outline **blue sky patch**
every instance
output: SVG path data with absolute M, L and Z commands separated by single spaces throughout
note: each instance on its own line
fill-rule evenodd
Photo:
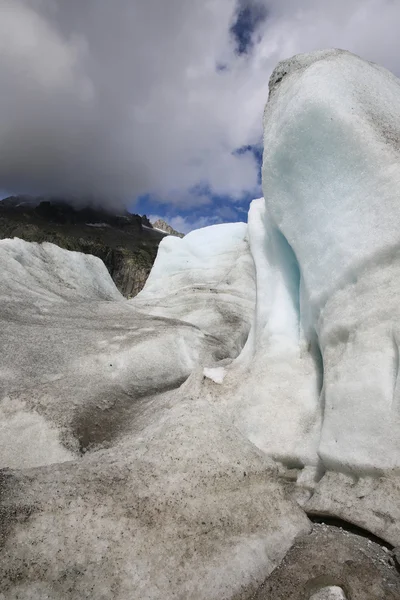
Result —
M 239 4 L 236 15 L 236 20 L 229 30 L 234 39 L 236 47 L 236 52 L 240 55 L 249 53 L 253 46 L 253 37 L 259 25 L 268 18 L 268 8 L 259 2 L 251 2 L 244 0 L 239 0 Z
M 213 194 L 211 188 L 206 182 L 202 182 L 193 187 L 190 191 L 190 195 L 208 200 L 196 206 L 183 204 L 175 205 L 161 201 L 154 196 L 149 194 L 142 196 L 128 208 L 132 211 L 152 217 L 156 216 L 163 219 L 177 229 L 185 233 L 195 228 L 226 222 L 247 221 L 247 213 L 251 200 L 262 195 L 261 186 L 261 173 L 263 149 L 261 143 L 256 145 L 246 145 L 234 150 L 232 154 L 239 155 L 251 153 L 257 162 L 258 170 L 258 183 L 259 189 L 243 195 L 239 200 L 233 201 L 231 197 Z

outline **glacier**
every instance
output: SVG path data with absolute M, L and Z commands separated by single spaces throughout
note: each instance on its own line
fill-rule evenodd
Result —
M 398 374 L 398 308 L 397 295 L 400 204 L 398 198 L 400 179 L 399 147 L 400 129 L 399 81 L 385 70 L 344 53 L 323 52 L 317 56 L 295 58 L 275 73 L 275 78 L 282 78 L 275 91 L 274 76 L 271 81 L 271 96 L 264 114 L 264 148 L 263 183 L 271 218 L 290 244 L 300 264 L 306 305 L 311 315 L 311 324 L 317 332 L 324 361 L 325 408 L 320 453 L 326 466 L 349 472 L 371 473 L 400 468 L 400 450 L 397 378 Z
M 400 201 L 400 82 L 391 73 L 346 51 L 326 50 L 293 57 L 279 64 L 270 78 L 270 93 L 264 116 L 263 197 L 251 202 L 247 223 L 217 225 L 194 231 L 183 238 L 167 237 L 161 242 L 155 264 L 143 290 L 130 301 L 121 296 L 100 259 L 45 244 L 26 243 L 18 239 L 0 241 L 0 335 L 2 354 L 0 373 L 0 600 L 108 598 L 151 600 L 192 598 L 202 600 L 352 598 L 395 600 L 400 597 L 400 578 L 385 558 L 388 548 L 400 546 L 400 412 L 399 369 Z M 374 542 L 312 520 L 334 519 L 363 529 Z

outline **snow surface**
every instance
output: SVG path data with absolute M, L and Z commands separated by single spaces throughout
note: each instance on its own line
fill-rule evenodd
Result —
M 209 368 L 205 367 L 203 371 L 204 376 L 210 379 L 216 383 L 221 384 L 223 383 L 226 374 L 226 370 L 222 367 Z

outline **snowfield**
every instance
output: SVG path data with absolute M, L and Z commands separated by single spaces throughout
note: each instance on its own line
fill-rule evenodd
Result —
M 400 82 L 387 71 L 344 51 L 327 50 L 283 61 L 272 74 L 264 121 L 263 197 L 252 202 L 247 223 L 217 225 L 189 233 L 182 239 L 168 235 L 162 240 L 154 267 L 141 294 L 126 301 L 115 287 L 103 263 L 94 257 L 15 239 L 0 241 L 0 345 L 0 600 L 79 600 L 83 598 L 126 600 L 209 600 L 330 598 L 364 600 L 400 598 L 400 579 L 373 546 L 365 550 L 353 534 L 314 528 L 308 516 L 333 517 L 358 526 L 392 546 L 400 546 L 400 388 L 398 384 L 400 331 Z

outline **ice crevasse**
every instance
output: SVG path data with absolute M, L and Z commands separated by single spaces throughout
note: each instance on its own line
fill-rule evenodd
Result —
M 264 116 L 263 197 L 252 202 L 247 223 L 217 225 L 192 232 L 182 239 L 169 236 L 161 242 L 154 267 L 142 292 L 132 300 L 122 298 L 100 260 L 45 244 L 29 244 L 17 239 L 0 241 L 0 340 L 2 351 L 0 370 L 0 501 L 1 580 L 6 598 L 144 598 L 195 598 L 199 600 L 249 598 L 280 563 L 297 538 L 311 531 L 307 514 L 337 517 L 365 528 L 394 546 L 400 546 L 400 391 L 398 382 L 400 329 L 400 82 L 386 70 L 344 51 L 330 50 L 295 57 L 279 64 L 270 79 L 270 94 Z M 295 482 L 287 495 L 287 479 Z

